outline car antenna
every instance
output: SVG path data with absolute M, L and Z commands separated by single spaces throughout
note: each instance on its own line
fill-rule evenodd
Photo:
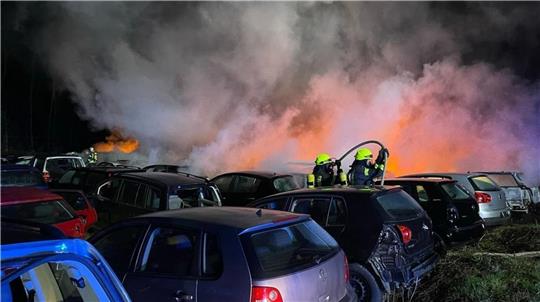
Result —
M 259 217 L 263 216 L 262 215 L 262 209 L 258 209 L 256 212 L 256 215 Z

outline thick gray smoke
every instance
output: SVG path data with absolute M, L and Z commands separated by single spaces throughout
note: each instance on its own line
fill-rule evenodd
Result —
M 80 116 L 91 121 L 97 129 L 121 129 L 123 135 L 136 137 L 142 144 L 137 154 L 162 162 L 190 164 L 194 171 L 211 175 L 225 170 L 250 168 L 287 169 L 286 162 L 297 160 L 312 160 L 318 152 L 325 151 L 337 155 L 360 141 L 377 138 L 388 145 L 392 153 L 390 167 L 395 174 L 428 170 L 484 170 L 521 169 L 534 181 L 540 181 L 540 122 L 540 91 L 538 83 L 527 82 L 515 74 L 505 57 L 476 47 L 500 41 L 512 41 L 512 35 L 538 27 L 537 7 L 479 4 L 470 7 L 418 3 L 94 3 L 49 3 L 43 15 L 44 25 L 36 39 L 37 48 L 44 54 L 53 75 L 59 78 L 74 95 L 80 107 Z

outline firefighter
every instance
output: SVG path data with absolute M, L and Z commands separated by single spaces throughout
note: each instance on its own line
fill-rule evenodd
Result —
M 318 186 L 330 186 L 336 184 L 336 175 L 334 171 L 334 168 L 336 164 L 329 154 L 325 153 L 321 153 L 316 157 L 315 162 L 315 166 L 313 170 L 312 174 L 308 175 L 308 187 Z
M 355 160 L 350 167 L 351 168 L 348 174 L 350 184 L 355 185 L 372 185 L 374 178 L 381 176 L 384 168 L 385 160 L 385 152 L 386 154 L 386 159 L 389 155 L 389 154 L 387 149 L 381 149 L 374 163 L 373 164 L 372 159 L 373 155 L 370 149 L 366 148 L 361 148 L 357 150 L 355 156 Z
M 97 161 L 97 153 L 93 147 L 90 147 L 89 150 L 88 158 L 87 159 L 89 164 L 95 164 Z

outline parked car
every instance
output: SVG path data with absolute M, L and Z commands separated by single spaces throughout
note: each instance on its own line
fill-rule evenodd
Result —
M 417 283 L 434 268 L 439 258 L 434 248 L 434 244 L 432 223 L 426 213 L 411 196 L 398 187 L 366 187 L 344 186 L 342 187 L 320 187 L 312 189 L 304 189 L 281 193 L 266 197 L 248 205 L 263 209 L 275 209 L 308 214 L 329 233 L 330 233 L 348 255 L 350 265 L 351 283 L 355 290 L 359 301 L 382 301 L 383 292 L 387 294 L 400 293 L 404 290 L 414 293 Z
M 134 172 L 142 172 L 142 170 L 133 168 L 115 167 L 93 166 L 91 167 L 86 167 L 71 169 L 66 172 L 57 182 L 51 185 L 52 188 L 59 189 L 71 189 L 83 191 L 92 202 L 94 201 L 92 196 L 95 192 L 99 184 L 109 179 L 113 176 L 121 173 Z
M 348 284 L 348 270 L 346 257 L 336 241 L 306 215 L 296 215 L 278 211 L 228 207 L 212 207 L 159 212 L 128 219 L 105 229 L 89 239 L 109 262 L 134 301 L 168 301 L 172 298 L 180 301 L 355 301 L 353 290 Z
M 191 175 L 190 176 L 160 172 L 142 172 L 138 173 L 124 173 L 115 175 L 105 182 L 99 185 L 97 189 L 98 211 L 104 211 L 107 215 L 101 215 L 100 219 L 105 218 L 107 222 L 111 223 L 123 218 L 131 217 L 147 213 L 158 211 L 192 207 L 221 205 L 221 198 L 217 188 L 203 178 Z
M 420 174 L 414 174 L 402 176 L 399 178 L 419 178 L 438 178 L 453 179 L 457 181 L 459 185 L 466 189 L 470 195 L 474 196 L 479 206 L 479 215 L 485 220 L 486 225 L 491 226 L 504 224 L 508 222 L 510 218 L 510 207 L 508 206 L 504 192 L 496 183 L 485 174 L 479 173 L 424 173 Z
M 85 163 L 83 159 L 79 156 L 71 155 L 32 155 L 28 156 L 22 156 L 18 157 L 15 163 L 17 164 L 28 165 L 35 167 L 42 173 L 45 182 L 52 182 L 57 181 L 68 169 L 74 168 L 85 167 Z
M 0 249 L 2 273 L 1 283 L 2 287 L 2 301 L 108 301 L 129 302 L 130 300 L 120 281 L 115 275 L 110 267 L 100 254 L 88 242 L 78 239 L 63 239 L 10 244 L 2 244 Z
M 37 169 L 28 165 L 3 164 L 0 166 L 1 172 L 1 186 L 4 187 L 10 186 L 25 187 L 29 186 L 47 190 L 48 186 L 43 179 L 41 172 Z
M 59 189 L 52 189 L 51 192 L 55 193 L 62 196 L 70 205 L 75 211 L 78 216 L 83 218 L 85 225 L 85 232 L 87 232 L 91 226 L 97 222 L 98 218 L 97 212 L 93 204 L 89 201 L 84 192 L 79 190 Z
M 533 191 L 525 185 L 518 176 L 518 172 L 479 172 L 487 175 L 496 183 L 500 186 L 505 193 L 506 198 L 513 212 L 517 212 L 528 213 L 531 207 L 533 200 Z
M 459 186 L 455 180 L 441 179 L 417 178 L 395 178 L 393 179 L 385 179 L 385 185 L 399 185 L 420 204 L 432 219 L 434 232 L 443 239 L 446 244 L 452 244 L 479 240 L 485 232 L 485 224 L 479 213 L 479 207 L 475 199 L 469 193 Z
M 53 225 L 63 231 L 66 236 L 79 238 L 84 237 L 85 233 L 84 220 L 78 216 L 70 205 L 59 195 L 43 190 L 30 187 L 1 187 L 1 198 L 0 202 L 2 218 L 9 218 L 35 222 Z
M 215 177 L 211 180 L 219 189 L 223 197 L 223 205 L 228 206 L 244 206 L 250 202 L 254 201 L 259 198 L 277 193 L 298 189 L 304 187 L 303 183 L 300 183 L 298 177 L 290 174 L 280 174 L 271 172 L 255 171 L 242 171 L 222 174 Z
M 0 231 L 1 231 L 0 242 L 2 244 L 8 244 L 26 242 L 59 239 L 67 239 L 68 237 L 58 228 L 52 225 L 17 219 L 2 217 Z
M 157 165 L 153 165 L 147 166 L 142 169 L 146 171 L 147 172 L 159 172 L 178 173 L 185 173 L 184 171 L 190 167 L 188 166 L 169 165 L 165 164 L 159 164 Z

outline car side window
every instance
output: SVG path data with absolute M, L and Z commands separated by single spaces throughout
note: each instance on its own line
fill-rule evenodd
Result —
M 346 209 L 345 204 L 343 200 L 338 198 L 334 198 L 331 203 L 329 212 L 328 216 L 328 220 L 327 224 L 330 225 L 345 225 L 346 221 Z
M 135 204 L 137 207 L 144 208 L 146 203 L 146 198 L 147 190 L 148 186 L 144 184 L 140 184 L 138 191 L 138 193 L 136 199 Z
M 140 267 L 138 269 L 139 272 L 163 274 L 168 274 L 182 277 L 195 276 L 197 271 L 196 252 L 197 235 L 192 231 L 176 228 L 161 227 L 156 229 L 152 232 L 146 245 Z
M 217 237 L 215 235 L 207 233 L 204 238 L 204 255 L 202 263 L 202 272 L 205 277 L 216 278 L 222 273 L 223 267 L 223 261 L 222 256 Z
M 262 181 L 258 178 L 248 176 L 240 175 L 236 175 L 236 176 L 230 189 L 230 192 L 237 193 L 253 193 L 257 192 L 261 182 Z
M 258 208 L 266 209 L 281 210 L 286 210 L 287 198 L 288 197 L 283 197 L 281 198 L 273 198 L 269 200 L 265 200 L 264 203 L 262 203 L 256 206 Z
M 98 189 L 98 195 L 99 195 L 108 199 L 113 200 L 117 197 L 116 196 L 121 184 L 121 180 L 119 179 L 114 179 L 112 180 L 107 182 L 101 185 Z
M 309 214 L 313 220 L 315 220 L 319 225 L 324 226 L 326 225 L 331 199 L 329 198 L 311 198 L 307 199 L 299 199 L 294 201 L 291 211 L 296 213 L 300 213 Z
M 220 191 L 224 193 L 228 193 L 230 188 L 231 182 L 233 178 L 233 175 L 227 175 L 220 177 L 213 180 L 213 183 L 218 187 Z
M 429 197 L 427 192 L 424 186 L 422 185 L 416 185 L 416 187 L 415 188 L 418 199 L 417 200 L 421 203 L 425 203 L 429 202 Z
M 119 199 L 119 202 L 132 205 L 135 205 L 135 202 L 140 185 L 139 183 L 131 181 L 124 181 L 124 183 L 122 187 Z
M 120 279 L 121 279 L 123 274 L 127 272 L 130 263 L 136 247 L 139 241 L 148 227 L 145 225 L 138 225 L 136 226 L 129 226 L 116 229 L 112 231 L 100 238 L 95 242 L 93 244 L 96 248 L 105 258 Z
M 148 209 L 160 210 L 160 203 L 161 202 L 160 193 L 158 189 L 149 186 L 147 192 L 145 200 L 145 204 L 144 207 Z

